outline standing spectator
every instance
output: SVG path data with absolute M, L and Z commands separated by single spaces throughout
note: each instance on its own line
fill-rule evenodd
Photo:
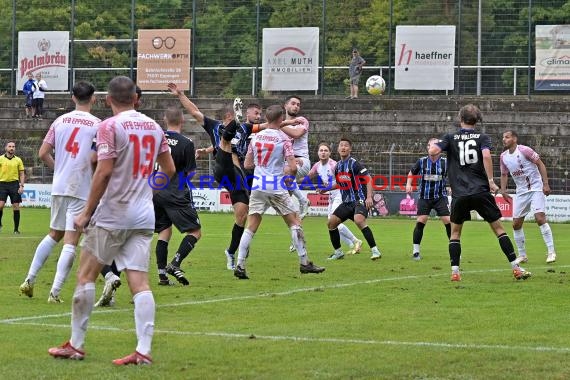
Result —
M 556 256 L 552 232 L 545 216 L 546 196 L 550 194 L 550 190 L 546 168 L 539 155 L 530 147 L 518 144 L 518 135 L 513 129 L 503 133 L 503 144 L 506 149 L 500 156 L 501 177 L 500 182 L 501 188 L 500 192 L 507 201 L 513 198 L 506 192 L 509 172 L 516 184 L 516 199 L 513 212 L 513 221 L 514 239 L 519 253 L 518 262 L 527 262 L 523 225 L 526 215 L 532 210 L 547 249 L 546 263 L 552 263 L 556 261 Z
M 54 171 L 52 189 L 50 231 L 37 246 L 26 278 L 20 286 L 20 293 L 33 298 L 34 283 L 39 272 L 47 260 L 56 244 L 63 238 L 64 244 L 58 260 L 56 273 L 48 299 L 48 303 L 63 303 L 59 295 L 71 269 L 74 261 L 76 249 L 81 233 L 75 230 L 73 224 L 73 217 L 80 214 L 84 207 L 87 199 L 93 173 L 92 164 L 95 160 L 93 142 L 100 119 L 94 116 L 90 112 L 95 100 L 93 84 L 83 81 L 79 81 L 73 86 L 72 99 L 75 104 L 75 110 L 58 117 L 50 127 L 39 150 L 39 156 L 48 167 Z M 55 158 L 51 154 L 55 150 Z
M 41 74 L 39 71 L 36 75 L 36 80 L 33 87 L 34 88 L 33 97 L 34 117 L 41 120 L 43 113 L 43 105 L 45 96 L 45 92 L 48 87 L 46 81 L 42 79 Z
M 185 286 L 190 284 L 181 268 L 182 262 L 194 248 L 201 236 L 201 224 L 193 202 L 192 193 L 185 180 L 190 173 L 196 170 L 194 142 L 181 134 L 184 118 L 182 110 L 177 107 L 169 107 L 165 112 L 164 119 L 167 129 L 165 134 L 175 166 L 177 174 L 169 183 L 167 187 L 155 193 L 153 199 L 155 215 L 155 231 L 158 235 L 156 246 L 156 261 L 158 269 L 159 285 L 171 285 L 167 273 L 174 277 L 178 282 Z M 187 234 L 182 240 L 171 263 L 167 265 L 168 253 L 168 246 L 172 233 L 173 224 L 180 232 Z
M 490 191 L 496 193 L 499 189 L 493 178 L 493 165 L 490 151 L 492 146 L 489 136 L 476 130 L 475 125 L 482 120 L 479 108 L 472 104 L 468 104 L 460 109 L 459 115 L 460 127 L 458 131 L 444 135 L 440 141 L 429 146 L 428 154 L 435 155 L 446 150 L 449 168 L 449 179 L 452 192 L 451 215 L 451 234 L 449 242 L 449 253 L 452 273 L 450 281 L 462 281 L 459 269 L 461 254 L 461 245 L 460 240 L 463 224 L 471 218 L 471 210 L 477 211 L 490 226 L 497 238 L 502 251 L 511 265 L 513 275 L 517 280 L 531 278 L 531 273 L 520 267 L 511 241 L 504 229 L 500 220 L 501 213 Z
M 97 164 L 86 205 L 82 213 L 75 217 L 75 227 L 81 230 L 86 227 L 81 253 L 76 286 L 72 302 L 71 339 L 61 346 L 50 348 L 47 353 L 56 358 L 82 360 L 85 355 L 83 348 L 88 324 L 95 302 L 95 281 L 103 265 L 115 261 L 117 269 L 125 271 L 132 295 L 137 343 L 134 353 L 113 361 L 114 365 L 141 364 L 152 364 L 150 356 L 155 317 L 155 301 L 149 286 L 148 271 L 154 226 L 153 193 L 148 181 L 156 161 L 167 176 L 172 177 L 176 172 L 162 128 L 149 117 L 134 110 L 135 98 L 135 83 L 127 77 L 119 76 L 110 81 L 106 101 L 112 108 L 113 116 L 100 123 L 97 132 Z
M 413 232 L 413 250 L 412 258 L 417 261 L 421 260 L 420 250 L 420 246 L 423 235 L 423 231 L 432 209 L 433 209 L 440 218 L 445 227 L 448 241 L 451 233 L 450 214 L 448 204 L 446 184 L 447 172 L 447 159 L 440 154 L 425 156 L 419 159 L 408 173 L 406 188 L 406 193 L 411 194 L 413 189 L 412 182 L 414 176 L 419 177 L 419 199 L 418 203 L 416 225 Z M 427 148 L 439 140 L 435 138 L 431 138 L 428 142 Z
M 336 179 L 334 176 L 335 169 L 337 162 L 330 158 L 331 150 L 330 145 L 322 141 L 318 147 L 318 152 L 319 162 L 315 163 L 307 175 L 311 178 L 318 177 L 319 186 L 328 187 L 334 187 L 336 184 Z M 342 223 L 337 226 L 341 239 L 350 246 L 349 254 L 355 254 L 360 253 L 362 241 L 356 238 L 347 226 Z M 334 211 L 342 203 L 342 199 L 339 189 L 329 191 L 328 218 L 330 219 Z M 334 253 L 328 258 L 333 260 L 340 259 L 344 257 Z
M 295 243 L 300 265 L 299 269 L 302 274 L 323 272 L 325 268 L 316 266 L 309 260 L 306 248 L 303 229 L 297 217 L 292 200 L 286 189 L 279 187 L 279 179 L 283 180 L 284 167 L 287 163 L 293 176 L 297 168 L 292 145 L 288 136 L 279 130 L 283 119 L 283 107 L 279 105 L 272 105 L 266 110 L 267 127 L 253 138 L 247 152 L 244 164 L 246 168 L 255 168 L 247 222 L 247 228 L 240 239 L 237 264 L 234 271 L 234 276 L 240 279 L 248 279 L 245 264 L 251 242 L 261 223 L 262 216 L 269 207 L 273 207 L 282 218 L 289 228 L 292 239 Z M 275 186 L 265 183 L 265 179 L 271 179 Z
M 364 236 L 371 250 L 371 260 L 377 260 L 381 258 L 381 253 L 377 246 L 371 228 L 367 225 L 368 211 L 373 205 L 372 193 L 373 191 L 371 177 L 367 169 L 351 155 L 352 151 L 352 142 L 347 138 L 341 138 L 338 145 L 338 152 L 341 160 L 336 163 L 334 173 L 337 183 L 330 189 L 321 190 L 322 193 L 331 190 L 340 189 L 342 202 L 333 212 L 328 220 L 328 224 L 330 240 L 334 249 L 334 253 L 328 258 L 332 260 L 342 258 L 344 255 L 341 248 L 341 239 L 339 230 L 339 226 L 345 221 L 349 219 L 353 220 Z
M 32 106 L 33 100 L 34 83 L 35 83 L 34 77 L 31 71 L 27 73 L 28 79 L 23 86 L 23 92 L 26 98 L 25 103 L 25 110 L 27 118 L 33 117 L 35 113 Z
M 366 62 L 359 54 L 358 49 L 353 49 L 352 53 L 352 57 L 349 64 L 350 91 L 350 96 L 347 97 L 347 99 L 354 99 L 358 98 L 359 82 L 361 73 L 362 73 L 363 66 Z
M 25 178 L 23 161 L 15 153 L 16 146 L 14 141 L 9 141 L 5 147 L 5 154 L 0 157 L 0 232 L 2 229 L 2 223 L 3 209 L 8 197 L 10 197 L 13 210 L 14 230 L 14 234 L 20 234 L 19 230 L 20 216 L 20 204 L 22 201 L 21 194 L 23 194 Z

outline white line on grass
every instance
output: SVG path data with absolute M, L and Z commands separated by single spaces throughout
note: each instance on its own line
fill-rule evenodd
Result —
M 253 334 L 218 332 L 197 332 L 173 330 L 163 330 L 155 329 L 153 333 L 166 335 L 189 336 L 215 337 L 224 338 L 249 339 L 257 339 L 273 341 L 284 341 L 318 343 L 352 344 L 359 345 L 374 345 L 397 346 L 422 347 L 437 349 L 455 349 L 478 350 L 498 350 L 536 352 L 570 353 L 570 347 L 526 346 L 493 345 L 491 344 L 473 344 L 434 342 L 421 342 L 385 340 L 369 340 L 355 339 L 333 338 L 325 338 L 290 336 L 261 335 Z M 90 330 L 110 331 L 126 333 L 134 333 L 135 329 L 121 329 L 116 327 L 91 325 Z M 22 325 L 69 329 L 69 324 L 22 323 Z
M 264 293 L 249 295 L 201 300 L 183 302 L 168 304 L 157 304 L 156 308 L 178 307 L 183 306 L 209 304 L 214 303 L 238 301 L 278 296 L 287 296 L 299 293 L 319 291 L 325 289 L 336 289 L 362 285 L 391 281 L 418 279 L 433 277 L 449 276 L 448 272 L 431 274 L 401 276 L 395 277 L 374 279 L 348 283 L 333 284 L 307 288 L 301 288 L 278 292 Z M 70 316 L 70 312 L 65 313 L 12 318 L 0 320 L 0 324 L 17 324 L 21 322 L 51 318 L 56 318 Z M 115 308 L 117 309 L 96 310 L 93 312 L 98 314 L 111 313 L 132 312 L 132 308 Z M 505 271 L 505 269 L 488 269 L 486 270 L 465 271 L 464 274 L 470 274 L 499 272 Z M 565 268 L 570 267 L 570 265 L 562 265 L 555 268 Z M 542 269 L 551 268 L 549 266 L 536 269 Z

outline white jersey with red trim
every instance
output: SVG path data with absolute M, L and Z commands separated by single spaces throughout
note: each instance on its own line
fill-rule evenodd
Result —
M 297 117 L 302 123 L 291 125 L 290 127 L 294 129 L 303 129 L 305 132 L 301 137 L 293 139 L 293 152 L 296 157 L 304 157 L 308 159 L 309 157 L 308 135 L 309 129 L 309 122 L 306 118 L 302 117 Z
M 334 159 L 329 159 L 327 163 L 323 165 L 321 161 L 314 164 L 309 173 L 309 177 L 313 177 L 315 174 L 319 176 L 320 182 L 316 185 L 317 189 L 320 187 L 327 189 L 333 187 L 336 183 L 335 172 L 335 168 L 337 163 Z M 340 190 L 336 189 L 328 191 L 330 197 L 329 202 L 331 203 L 338 197 L 340 197 Z
M 87 112 L 75 110 L 59 117 L 52 123 L 43 141 L 55 148 L 55 163 L 53 181 L 51 194 L 54 195 L 75 197 L 86 201 L 89 191 L 93 172 L 91 160 L 93 140 L 96 134 L 100 119 Z
M 501 174 L 506 174 L 510 173 L 516 185 L 516 194 L 523 194 L 530 191 L 542 191 L 543 187 L 543 183 L 541 175 L 536 164 L 540 158 L 537 152 L 536 152 L 530 147 L 519 144 L 511 154 L 508 149 L 501 154 L 500 159 Z
M 143 114 L 134 110 L 128 110 L 120 113 L 101 122 L 97 134 L 97 149 L 98 161 L 114 159 L 114 168 L 106 190 L 92 218 L 93 222 L 98 226 L 119 229 L 154 229 L 155 222 L 152 189 L 148 182 L 148 177 L 153 171 L 154 164 L 158 155 L 170 151 L 162 129 L 155 121 Z
M 288 157 L 294 156 L 293 150 L 290 138 L 284 132 L 274 129 L 266 129 L 256 134 L 249 146 L 248 151 L 252 153 L 255 166 L 252 190 L 258 190 L 266 192 L 277 193 L 286 192 L 286 186 L 283 179 L 284 166 Z

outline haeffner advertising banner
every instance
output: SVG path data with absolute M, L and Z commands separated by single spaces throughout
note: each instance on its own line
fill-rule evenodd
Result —
M 536 50 L 535 73 L 535 90 L 566 90 L 570 89 L 570 25 L 536 25 Z
M 151 30 L 139 29 L 138 34 L 137 61 L 137 85 L 143 90 L 167 90 L 167 84 L 171 82 L 177 84 L 178 88 L 182 90 L 190 90 L 190 29 L 155 29 Z
M 262 89 L 270 91 L 317 90 L 318 86 L 319 44 L 319 28 L 313 27 L 303 28 L 263 28 L 263 57 L 262 80 Z
M 69 31 L 43 31 L 25 32 L 23 31 L 18 33 L 18 64 L 17 87 L 20 91 L 27 80 L 27 73 L 31 71 L 34 75 L 39 73 L 46 82 L 49 90 L 68 90 L 68 72 L 69 50 Z
M 454 90 L 455 36 L 455 26 L 396 26 L 395 62 L 395 89 L 402 90 Z

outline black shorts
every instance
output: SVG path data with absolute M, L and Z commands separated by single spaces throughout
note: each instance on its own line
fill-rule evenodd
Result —
M 348 219 L 355 221 L 354 220 L 354 215 L 359 214 L 363 215 L 366 219 L 368 216 L 368 211 L 366 206 L 360 203 L 352 202 L 350 203 L 342 203 L 334 210 L 333 215 L 337 216 L 343 222 Z
M 436 211 L 437 216 L 449 216 L 450 214 L 449 208 L 447 202 L 447 197 L 442 197 L 435 199 L 419 199 L 417 207 L 417 216 L 424 215 L 430 215 L 432 209 Z
M 477 194 L 456 198 L 452 198 L 451 207 L 451 223 L 460 224 L 471 219 L 470 211 L 475 210 L 483 219 L 489 223 L 499 220 L 502 216 L 493 196 L 488 192 L 485 192 Z
M 9 196 L 12 204 L 18 204 L 22 202 L 21 194 L 18 193 L 19 187 L 19 181 L 13 181 L 9 182 L 0 182 L 0 201 L 5 202 Z
M 249 188 L 245 180 L 246 177 L 241 168 L 234 165 L 232 158 L 232 154 L 218 149 L 214 166 L 214 179 L 220 184 L 229 192 L 232 205 L 239 203 L 249 204 Z
M 155 232 L 159 233 L 173 225 L 181 232 L 185 233 L 196 230 L 200 230 L 201 226 L 197 212 L 193 206 L 189 206 L 185 208 L 172 208 L 163 206 L 158 202 L 154 202 L 155 220 Z

